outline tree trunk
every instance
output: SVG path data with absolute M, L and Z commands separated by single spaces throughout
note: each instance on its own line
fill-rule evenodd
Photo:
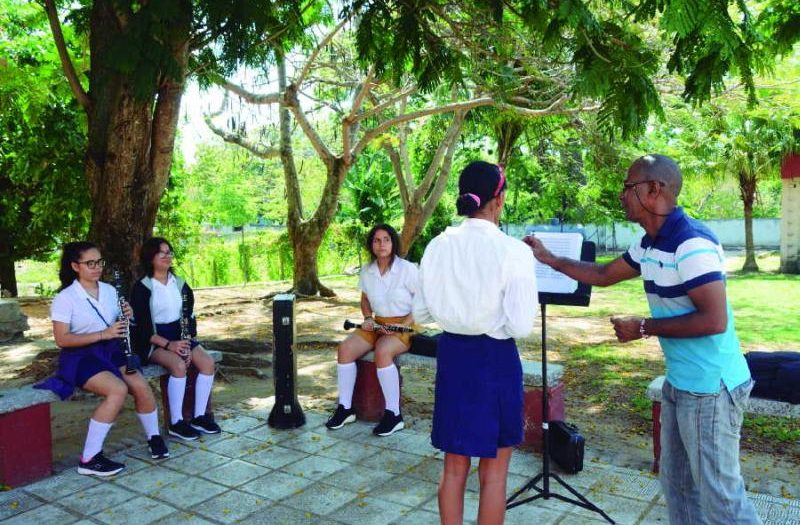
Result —
M 15 272 L 15 262 L 12 254 L 0 253 L 0 289 L 3 293 L 3 295 L 8 294 L 12 297 L 17 297 L 18 293 Z
M 298 176 L 294 159 L 291 138 L 291 114 L 286 104 L 281 104 L 279 111 L 280 127 L 280 156 L 285 178 L 288 206 L 287 228 L 293 252 L 294 260 L 293 291 L 299 294 L 312 296 L 318 294 L 327 297 L 335 296 L 334 292 L 321 284 L 318 274 L 317 254 L 325 232 L 334 216 L 338 202 L 338 196 L 345 175 L 349 166 L 340 159 L 326 163 L 327 177 L 325 188 L 316 211 L 310 220 L 304 221 Z M 277 56 L 279 91 L 285 93 L 288 100 L 296 99 L 296 95 L 292 96 L 292 88 L 287 86 L 285 62 L 283 56 Z
M 405 257 L 410 250 L 414 242 L 422 231 L 425 225 L 426 220 L 423 220 L 423 212 L 421 203 L 415 201 L 404 207 L 404 218 L 403 227 L 400 236 L 400 256 Z
M 121 74 L 115 67 L 113 45 L 124 31 L 125 19 L 114 9 L 114 2 L 98 0 L 93 3 L 90 36 L 91 59 L 90 92 L 91 106 L 88 111 L 88 149 L 86 159 L 86 170 L 92 201 L 92 218 L 88 237 L 98 244 L 109 265 L 118 267 L 128 282 L 135 273 L 139 249 L 145 239 L 151 235 L 159 203 L 169 177 L 183 87 L 183 75 L 187 64 L 189 24 L 191 19 L 191 5 L 185 6 L 185 28 L 175 28 L 171 35 L 182 35 L 181 40 L 172 43 L 173 56 L 180 71 L 180 78 L 172 78 L 162 73 L 154 84 L 146 89 L 134 85 L 141 80 Z
M 745 246 L 746 256 L 742 271 L 749 272 L 758 272 L 759 268 L 756 262 L 753 235 L 753 206 L 755 198 L 756 182 L 755 177 L 749 177 L 743 174 L 739 174 L 740 190 L 744 208 L 745 238 Z

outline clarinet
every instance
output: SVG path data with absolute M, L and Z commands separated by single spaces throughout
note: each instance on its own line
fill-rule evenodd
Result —
M 189 317 L 190 315 L 188 301 L 188 294 L 184 291 L 181 296 L 182 300 L 182 314 L 180 320 L 180 338 L 185 341 L 191 341 L 191 335 L 189 325 Z M 191 349 L 187 354 L 183 357 L 188 367 L 191 359 Z
M 119 338 L 119 344 L 125 356 L 126 361 L 125 370 L 125 374 L 134 374 L 137 370 L 137 363 L 131 348 L 129 328 L 130 326 L 130 321 L 124 313 L 123 307 L 125 303 L 123 292 L 122 280 L 120 271 L 116 268 L 113 273 L 114 282 L 114 286 L 117 292 L 118 300 L 118 305 L 120 312 L 118 321 L 125 321 L 125 334 Z
M 412 333 L 415 331 L 411 328 L 406 326 L 400 325 L 381 325 L 374 322 L 374 328 L 378 329 L 381 328 L 391 332 L 406 333 Z M 360 324 L 354 323 L 348 320 L 345 320 L 344 325 L 344 329 L 348 330 L 352 328 L 360 328 L 363 326 Z

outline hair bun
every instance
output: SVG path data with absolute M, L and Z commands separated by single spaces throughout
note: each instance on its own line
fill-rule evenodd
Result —
M 473 194 L 469 193 L 465 193 L 458 196 L 456 203 L 457 213 L 461 216 L 469 216 L 476 212 L 480 206 L 480 199 Z

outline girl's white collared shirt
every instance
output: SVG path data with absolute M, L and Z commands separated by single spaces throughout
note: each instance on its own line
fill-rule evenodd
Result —
M 98 282 L 98 300 L 91 297 L 76 279 L 72 284 L 57 294 L 51 305 L 51 320 L 68 324 L 70 333 L 79 335 L 93 333 L 104 330 L 119 318 L 119 310 L 116 291 L 114 287 L 104 282 Z
M 411 311 L 414 296 L 416 292 L 418 283 L 418 269 L 415 264 L 396 256 L 392 264 L 385 274 L 381 275 L 376 261 L 362 268 L 358 285 L 360 290 L 365 293 L 373 310 L 374 315 L 384 317 L 399 317 L 408 315 Z
M 414 300 L 413 311 L 415 321 L 421 323 L 435 321 L 444 331 L 466 335 L 485 334 L 497 339 L 518 338 L 528 336 L 532 331 L 538 308 L 538 296 L 535 269 L 536 263 L 530 248 L 520 241 L 505 234 L 494 223 L 481 219 L 466 219 L 461 225 L 448 228 L 428 244 L 420 265 L 420 285 Z

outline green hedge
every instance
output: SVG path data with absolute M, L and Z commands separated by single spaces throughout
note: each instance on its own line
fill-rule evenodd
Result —
M 198 245 L 189 249 L 184 257 L 176 261 L 176 271 L 185 277 L 192 286 L 197 287 L 231 285 L 262 281 L 291 280 L 293 276 L 293 257 L 287 231 L 262 230 L 254 232 L 246 232 L 243 241 L 240 234 L 223 236 L 219 235 L 204 236 Z M 328 230 L 318 251 L 318 268 L 320 275 L 339 274 L 359 264 L 360 239 L 355 239 L 345 227 L 334 224 Z

